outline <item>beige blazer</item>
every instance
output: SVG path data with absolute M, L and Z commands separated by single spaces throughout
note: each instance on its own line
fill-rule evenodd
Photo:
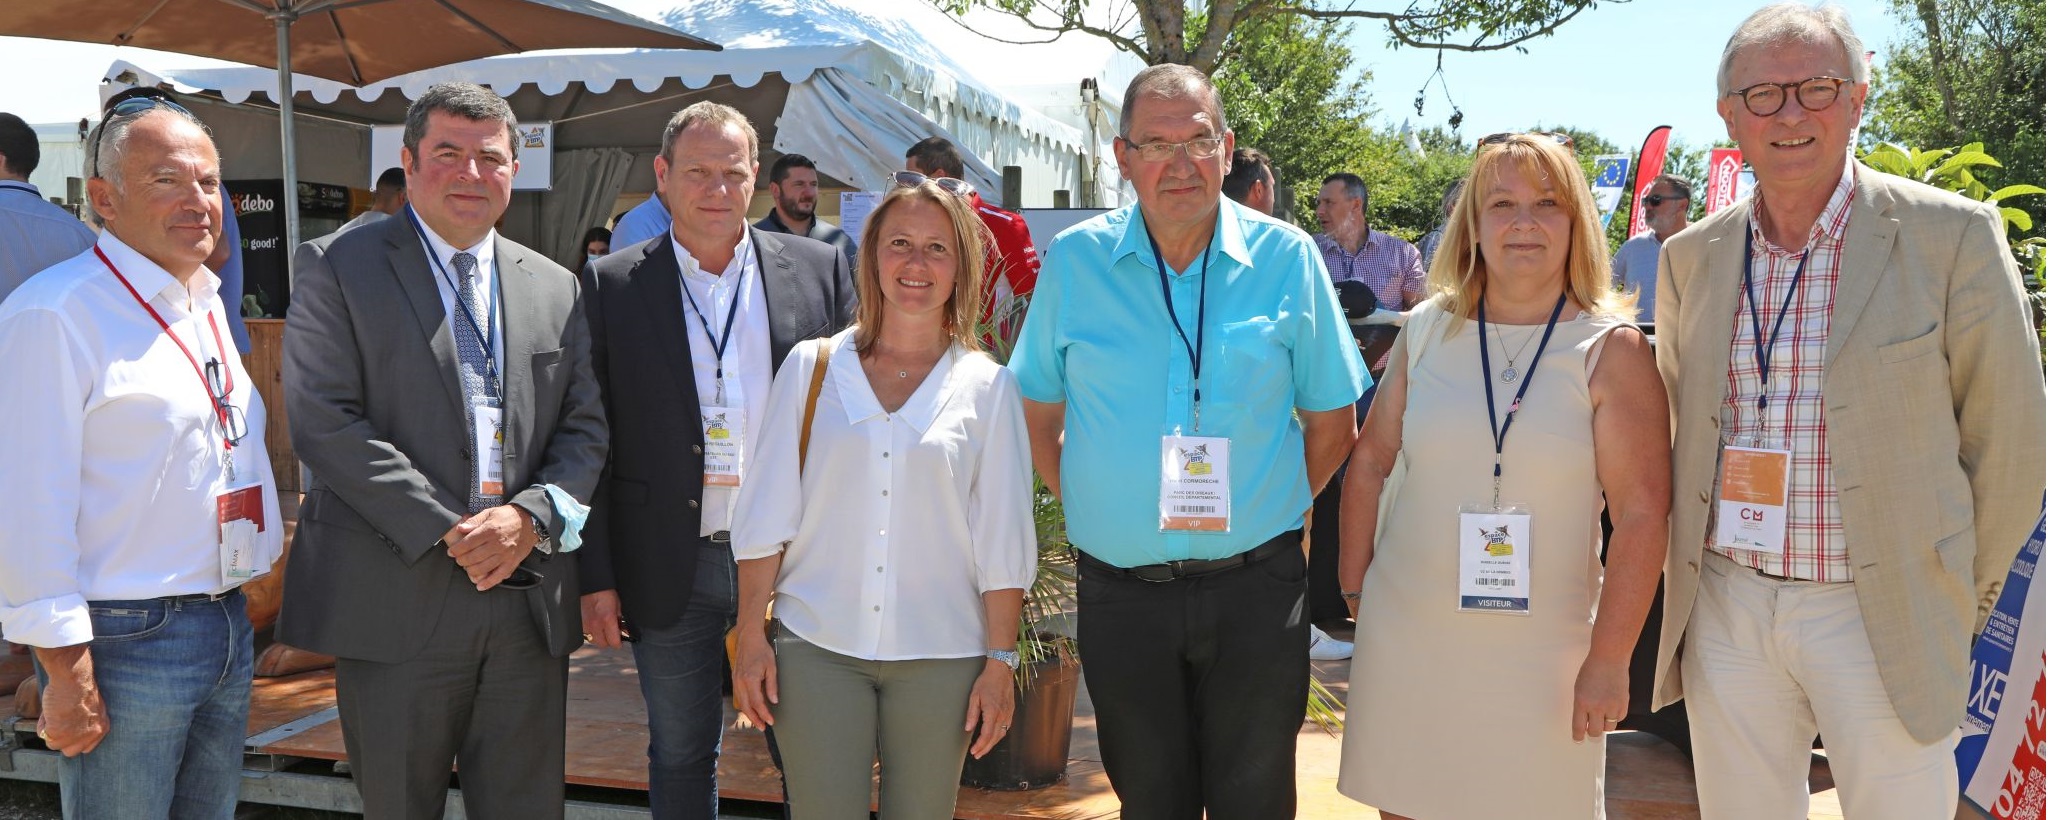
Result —
M 1825 419 L 1855 588 L 1885 690 L 1909 733 L 1931 743 L 1959 726 L 1966 696 L 1968 644 L 2041 509 L 2044 484 L 2044 426 L 2048 424 L 2040 350 L 1999 213 L 1992 207 L 1858 165 L 1831 330 L 1825 349 Z M 1751 199 L 1742 201 L 1675 235 L 1661 248 L 1657 360 L 1670 395 L 1674 434 L 1671 540 L 1666 566 L 1667 594 L 1655 688 L 1657 708 L 1681 698 L 1680 646 L 1695 600 L 1715 485 L 1731 334 L 1740 300 L 1743 235 L 1749 223 Z

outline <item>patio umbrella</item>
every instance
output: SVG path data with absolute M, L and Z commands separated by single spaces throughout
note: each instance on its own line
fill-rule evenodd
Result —
M 10 0 L 0 4 L 0 35 L 103 43 L 184 53 L 277 68 L 285 196 L 294 206 L 297 189 L 291 76 L 294 72 L 359 86 L 424 69 L 495 55 L 545 49 L 602 47 L 719 50 L 720 46 L 590 0 L 89 0 Z M 285 207 L 287 246 L 298 243 L 298 209 Z

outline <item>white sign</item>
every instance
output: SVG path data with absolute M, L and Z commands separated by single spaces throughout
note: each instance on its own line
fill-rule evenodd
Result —
M 553 122 L 521 122 L 517 128 L 519 139 L 517 157 L 520 167 L 513 179 L 513 190 L 551 190 L 552 184 Z M 374 189 L 375 180 L 384 170 L 401 166 L 400 153 L 404 130 L 402 125 L 381 125 L 372 127 L 369 175 L 365 187 Z
M 840 227 L 857 245 L 861 238 L 865 222 L 868 216 L 880 202 L 884 194 L 879 192 L 867 192 L 854 191 L 840 193 Z

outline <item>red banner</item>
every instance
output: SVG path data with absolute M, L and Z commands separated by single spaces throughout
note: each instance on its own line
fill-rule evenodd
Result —
M 1671 126 L 1658 126 L 1649 133 L 1638 156 L 1636 181 L 1633 187 L 1632 210 L 1629 235 L 1636 236 L 1649 229 L 1642 206 L 1642 198 L 1657 176 L 1663 174 L 1666 161 Z
M 1741 171 L 1743 165 L 1741 148 L 1715 148 L 1710 152 L 1705 213 L 1711 214 L 1726 206 L 1733 204 L 1737 198 Z

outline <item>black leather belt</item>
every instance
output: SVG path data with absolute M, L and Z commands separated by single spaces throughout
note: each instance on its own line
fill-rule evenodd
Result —
M 229 590 L 216 593 L 199 593 L 161 597 L 156 600 L 175 605 L 210 603 L 224 600 L 241 593 L 241 588 L 238 586 Z
M 1162 583 L 1214 575 L 1263 561 L 1291 548 L 1297 550 L 1301 549 L 1301 529 L 1285 532 L 1250 550 L 1226 558 L 1207 560 L 1187 559 L 1160 564 L 1123 568 L 1106 563 L 1083 552 L 1078 552 L 1078 561 L 1092 571 L 1105 573 L 1115 577 L 1132 578 L 1149 582 Z
M 730 530 L 721 530 L 706 536 L 702 536 L 703 545 L 708 548 L 714 548 L 729 549 L 732 540 Z

